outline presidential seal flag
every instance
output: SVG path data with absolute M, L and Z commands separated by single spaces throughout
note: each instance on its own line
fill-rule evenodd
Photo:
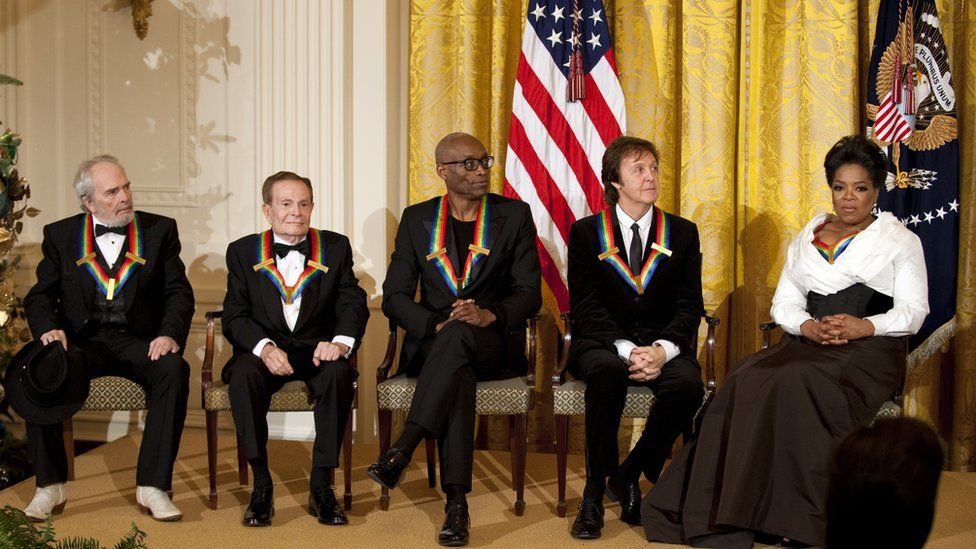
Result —
M 504 194 L 528 202 L 538 233 L 537 241 L 543 277 L 561 311 L 568 310 L 569 302 L 566 272 L 569 230 L 573 222 L 605 208 L 600 177 L 602 156 L 608 144 L 626 130 L 624 97 L 616 72 L 613 49 L 603 2 L 599 0 L 531 0 L 528 4 L 521 51 L 514 88 L 508 150 L 506 156 Z
M 920 331 L 913 339 L 909 364 L 916 364 L 926 358 L 955 334 L 959 212 L 959 162 L 955 100 L 950 62 L 934 0 L 881 0 L 868 79 L 868 135 L 887 148 L 890 163 L 888 179 L 879 196 L 877 210 L 891 212 L 920 237 L 924 249 L 928 275 L 930 313 Z

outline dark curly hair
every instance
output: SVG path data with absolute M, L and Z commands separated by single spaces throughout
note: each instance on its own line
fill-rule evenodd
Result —
M 888 164 L 886 156 L 877 144 L 861 135 L 850 135 L 842 138 L 829 150 L 825 157 L 824 165 L 828 187 L 833 183 L 836 171 L 842 166 L 850 164 L 858 165 L 867 170 L 874 188 L 880 188 L 885 184 Z

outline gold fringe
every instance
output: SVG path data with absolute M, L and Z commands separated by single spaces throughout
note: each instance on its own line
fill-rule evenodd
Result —
M 942 326 L 937 329 L 920 345 L 913 351 L 909 355 L 907 359 L 907 367 L 906 376 L 913 374 L 915 369 L 945 345 L 956 335 L 957 325 L 956 317 L 954 316 Z

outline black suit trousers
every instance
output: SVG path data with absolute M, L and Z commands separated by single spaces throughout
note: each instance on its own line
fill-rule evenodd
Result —
M 470 492 L 472 481 L 474 443 L 476 382 L 512 377 L 514 373 L 504 368 L 506 353 L 505 341 L 494 327 L 481 328 L 459 321 L 455 321 L 446 325 L 427 346 L 427 352 L 418 379 L 407 420 L 436 435 L 440 457 L 442 488 L 449 484 L 460 486 Z
M 306 383 L 312 399 L 316 401 L 313 416 L 316 432 L 312 457 L 312 466 L 333 468 L 338 465 L 339 453 L 355 393 L 354 384 L 358 374 L 345 358 L 315 366 L 312 360 L 314 349 L 310 348 L 291 349 L 283 348 L 295 373 L 287 376 L 279 376 L 271 373 L 260 358 L 250 353 L 238 353 L 226 367 L 230 375 L 228 388 L 236 430 L 248 460 L 259 458 L 267 460 L 268 427 L 267 416 L 273 394 L 289 381 L 300 380 Z
M 646 385 L 654 392 L 655 398 L 640 438 L 631 451 L 628 461 L 639 464 L 642 471 L 649 480 L 656 482 L 673 443 L 688 425 L 702 402 L 703 388 L 699 364 L 683 354 L 675 357 L 664 365 L 659 377 L 649 382 L 635 382 L 628 379 L 628 364 L 615 352 L 601 348 L 587 350 L 579 357 L 571 373 L 586 383 L 585 402 L 586 461 L 588 478 L 606 478 L 618 470 L 618 454 L 617 435 L 626 399 L 628 386 Z
M 125 377 L 138 383 L 146 389 L 148 400 L 148 410 L 145 420 L 145 429 L 138 457 L 136 482 L 138 486 L 151 486 L 166 490 L 170 490 L 174 464 L 178 451 L 186 414 L 189 385 L 189 366 L 180 354 L 166 354 L 154 362 L 148 357 L 149 341 L 124 330 L 101 330 L 88 340 L 69 342 L 69 353 L 83 354 L 88 373 L 91 378 L 109 375 Z M 35 469 L 37 487 L 67 481 L 67 464 L 61 425 L 41 425 L 26 423 L 27 433 L 32 461 Z

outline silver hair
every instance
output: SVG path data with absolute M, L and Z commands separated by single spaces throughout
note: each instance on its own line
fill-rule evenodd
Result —
M 94 191 L 91 170 L 97 164 L 107 162 L 115 165 L 124 171 L 124 167 L 116 157 L 106 154 L 97 155 L 81 163 L 78 168 L 74 179 L 73 186 L 79 200 L 81 209 L 87 213 L 88 211 L 85 206 L 85 199 L 92 200 Z

